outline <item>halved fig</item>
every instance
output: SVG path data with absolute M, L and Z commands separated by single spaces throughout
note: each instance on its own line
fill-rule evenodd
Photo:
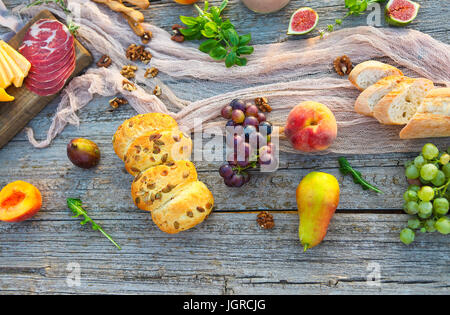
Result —
M 412 22 L 416 17 L 418 13 L 420 6 L 418 3 L 412 1 L 406 0 L 390 0 L 387 4 L 385 10 L 386 21 L 391 25 L 396 26 L 405 26 Z
M 290 20 L 289 28 L 287 34 L 290 35 L 301 35 L 306 34 L 313 30 L 316 26 L 318 22 L 319 17 L 316 11 L 311 8 L 307 7 L 303 7 L 294 12 Z

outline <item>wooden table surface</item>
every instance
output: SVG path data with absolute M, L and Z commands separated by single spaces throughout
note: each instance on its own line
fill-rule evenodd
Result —
M 399 233 L 409 217 L 402 213 L 402 194 L 407 186 L 402 165 L 416 154 L 351 155 L 348 160 L 368 179 L 387 192 L 382 195 L 361 190 L 352 180 L 339 174 L 336 155 L 313 157 L 282 154 L 280 169 L 272 174 L 255 174 L 243 190 L 226 188 L 217 173 L 220 163 L 196 162 L 199 178 L 211 188 L 216 200 L 215 211 L 206 222 L 193 229 L 177 235 L 167 235 L 159 231 L 148 214 L 135 208 L 130 197 L 131 177 L 126 174 L 122 163 L 113 153 L 111 138 L 119 124 L 136 113 L 127 105 L 111 113 L 107 98 L 98 97 L 80 114 L 81 128 L 67 127 L 48 149 L 33 149 L 22 132 L 0 151 L 0 187 L 19 179 L 35 184 L 43 193 L 43 208 L 33 219 L 17 224 L 0 223 L 0 294 L 37 293 L 60 294 L 66 293 L 149 294 L 183 293 L 188 294 L 334 294 L 338 293 L 361 294 L 448 294 L 450 286 L 450 238 L 439 234 L 420 234 L 409 248 L 399 241 Z M 313 170 L 324 171 L 336 175 L 341 185 L 341 201 L 324 242 L 319 246 L 303 254 L 297 235 L 298 221 L 295 198 L 295 189 L 302 177 Z M 314 7 L 320 15 L 320 25 L 324 26 L 345 14 L 343 1 L 293 1 L 280 12 L 265 16 L 254 14 L 237 1 L 232 0 L 226 13 L 242 32 L 251 32 L 255 43 L 266 43 L 284 40 L 290 14 L 297 8 L 307 5 Z M 449 44 L 449 10 L 441 1 L 423 0 L 419 15 L 411 26 Z M 82 170 L 72 165 L 66 157 L 66 144 L 74 137 L 86 137 L 98 143 L 102 152 L 101 164 L 93 170 Z M 195 11 L 191 6 L 183 6 L 165 0 L 154 2 L 145 13 L 147 21 L 169 30 L 180 14 L 189 15 Z M 81 198 L 92 216 L 124 248 L 120 252 L 99 233 L 79 224 L 80 220 L 71 218 L 65 201 L 67 197 Z M 38 139 L 44 138 L 58 103 L 54 102 L 30 122 Z M 262 210 L 270 210 L 275 220 L 275 229 L 262 231 L 256 224 L 256 214 Z M 344 27 L 366 25 L 366 16 L 346 18 Z M 70 283 L 72 266 L 79 266 L 81 273 L 79 287 Z M 380 283 L 366 282 L 376 270 L 380 270 Z M 9 0 L 4 3 L 10 7 L 23 1 Z

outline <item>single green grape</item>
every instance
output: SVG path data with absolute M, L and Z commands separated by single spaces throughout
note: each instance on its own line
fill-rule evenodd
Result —
M 421 224 L 420 220 L 416 218 L 412 219 L 409 219 L 408 222 L 408 227 L 411 229 L 415 230 L 419 228 Z
M 432 203 L 428 201 L 428 202 L 423 201 L 418 204 L 418 216 L 423 219 L 426 219 L 430 217 L 433 211 L 433 207 Z
M 424 180 L 429 181 L 433 180 L 436 176 L 438 172 L 438 168 L 434 164 L 428 163 L 429 164 L 425 164 L 420 170 L 420 175 Z
M 414 241 L 415 235 L 414 231 L 413 230 L 409 228 L 406 228 L 402 230 L 400 234 L 400 239 L 405 245 L 409 245 L 410 244 Z
M 426 220 L 424 226 L 427 231 L 427 232 L 431 233 L 436 231 L 435 225 L 436 221 L 435 220 L 430 218 Z
M 420 190 L 420 186 L 416 185 L 410 185 L 408 188 L 408 190 L 411 190 L 417 192 Z
M 443 165 L 445 165 L 449 163 L 450 161 L 450 155 L 447 153 L 443 153 L 439 160 L 439 162 Z
M 404 210 L 407 214 L 414 215 L 418 213 L 419 208 L 419 204 L 415 201 L 408 201 L 404 206 Z
M 415 179 L 419 178 L 420 174 L 419 169 L 414 165 L 409 165 L 405 170 L 405 176 L 409 179 Z
M 424 145 L 422 149 L 422 153 L 423 157 L 429 160 L 431 160 L 437 157 L 439 153 L 439 152 L 438 148 L 433 144 L 432 143 L 428 143 Z
M 428 186 L 422 186 L 422 187 L 417 194 L 421 201 L 431 201 L 434 197 L 434 190 L 432 187 Z
M 449 210 L 449 201 L 445 198 L 439 197 L 441 198 L 437 198 L 433 201 L 433 205 L 434 213 L 439 216 L 442 216 L 447 214 Z
M 450 220 L 448 217 L 444 216 L 437 220 L 435 224 L 435 228 L 439 231 L 438 232 L 445 235 L 450 233 Z
M 415 191 L 411 190 L 407 190 L 404 194 L 404 199 L 406 202 L 413 201 L 417 201 L 418 199 L 418 193 Z
M 425 159 L 423 156 L 420 155 L 418 156 L 414 159 L 414 165 L 419 169 L 424 165 L 425 165 L 427 161 Z
M 438 187 L 444 185 L 446 181 L 446 177 L 443 171 L 439 170 L 435 178 L 432 180 L 431 181 L 432 184 Z
M 449 164 L 443 165 L 442 170 L 447 178 L 450 178 L 450 163 L 447 163 Z

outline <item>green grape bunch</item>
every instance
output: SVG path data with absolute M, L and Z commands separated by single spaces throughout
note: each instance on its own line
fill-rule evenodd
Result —
M 408 245 L 414 241 L 415 237 L 416 231 L 423 233 L 431 233 L 437 231 L 442 234 L 446 235 L 450 233 L 449 203 L 450 197 L 450 146 L 446 151 L 440 152 L 438 148 L 432 143 L 427 143 L 423 147 L 420 155 L 405 165 L 405 175 L 409 182 L 415 182 L 415 184 L 409 186 L 407 191 L 403 194 L 404 202 L 404 211 L 413 217 L 408 222 L 408 226 L 400 232 L 400 239 L 404 244 Z

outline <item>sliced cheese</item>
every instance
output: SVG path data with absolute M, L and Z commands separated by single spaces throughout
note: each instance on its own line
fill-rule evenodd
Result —
M 18 87 L 22 86 L 25 75 L 12 58 L 6 53 L 4 49 L 0 45 L 0 58 L 5 58 L 6 61 L 14 76 L 12 81 L 14 85 L 14 86 Z
M 11 47 L 10 45 L 5 42 L 1 40 L 0 41 L 0 47 L 4 48 L 4 50 L 15 62 L 24 74 L 25 78 L 27 76 L 29 71 L 31 67 L 31 63 L 22 55 Z
M 11 80 L 8 79 L 8 76 L 6 71 L 2 63 L 0 61 L 0 88 L 6 89 L 7 87 L 11 85 Z

